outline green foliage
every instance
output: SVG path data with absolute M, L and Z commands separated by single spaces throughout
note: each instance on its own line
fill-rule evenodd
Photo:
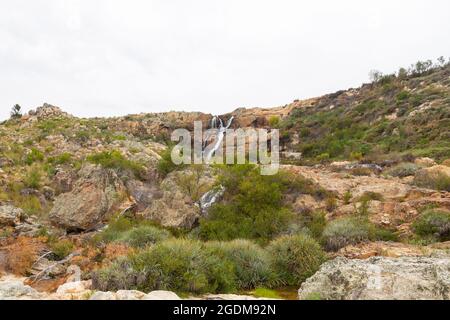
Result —
M 251 293 L 256 297 L 271 299 L 282 299 L 282 297 L 275 291 L 270 289 L 264 288 L 257 288 Z
M 277 279 L 280 284 L 287 285 L 293 285 L 298 286 L 317 271 L 322 263 L 326 260 L 326 256 L 318 243 L 313 239 L 308 236 L 300 234 L 301 235 L 289 236 L 284 236 L 271 242 L 267 248 L 272 260 L 272 266 L 277 276 Z
M 216 204 L 210 209 L 208 217 L 200 220 L 200 237 L 204 239 L 219 240 L 229 240 L 238 238 L 249 239 L 258 239 L 262 241 L 268 241 L 285 230 L 292 218 L 292 214 L 289 209 L 283 206 L 282 199 L 282 192 L 288 187 L 282 173 L 272 176 L 262 176 L 256 167 L 248 165 L 237 165 L 235 166 L 225 166 L 219 181 L 226 188 L 225 203 Z
M 353 196 L 352 195 L 351 191 L 347 190 L 344 195 L 344 204 L 348 205 L 349 203 L 350 205 L 350 202 Z
M 157 168 L 158 172 L 162 177 L 166 177 L 169 173 L 173 172 L 173 171 L 181 169 L 185 167 L 184 165 L 177 165 L 173 163 L 172 158 L 172 152 L 173 148 L 169 147 L 171 148 L 167 148 L 161 155 L 161 158 L 158 163 Z
M 369 240 L 370 236 L 370 226 L 366 218 L 358 217 L 344 217 L 331 221 L 325 228 L 322 236 L 325 248 L 330 251 L 337 251 L 341 248 L 351 244 L 355 244 L 364 241 Z
M 236 286 L 239 289 L 251 289 L 261 285 L 267 284 L 273 281 L 274 275 L 270 268 L 270 261 L 268 253 L 260 247 L 252 242 L 247 240 L 236 240 L 229 242 L 212 242 L 206 243 L 206 246 L 212 255 L 218 256 L 221 261 L 227 261 L 234 267 Z
M 42 176 L 40 171 L 37 167 L 33 167 L 28 170 L 24 179 L 24 183 L 26 187 L 35 189 L 39 189 L 41 182 Z
M 42 152 L 35 148 L 32 148 L 30 152 L 26 155 L 24 162 L 28 165 L 30 165 L 38 161 L 43 161 L 44 157 L 44 155 Z
M 140 164 L 127 159 L 117 150 L 107 151 L 100 153 L 91 155 L 87 157 L 87 160 L 92 163 L 100 165 L 105 168 L 109 168 L 118 170 L 129 171 L 133 172 L 138 178 L 142 178 L 145 171 L 144 167 Z
M 11 112 L 10 114 L 11 118 L 16 119 L 21 117 L 22 116 L 21 111 L 21 106 L 17 104 L 15 104 L 12 108 Z
M 209 254 L 202 243 L 197 241 L 181 240 L 169 240 L 147 248 L 135 255 L 131 258 L 132 264 L 134 270 L 145 274 L 145 280 L 138 288 L 145 291 L 160 290 L 169 290 L 183 292 L 201 293 L 212 292 L 226 292 L 234 288 L 234 274 L 232 264 L 227 261 L 223 261 L 216 256 Z
M 112 242 L 117 241 L 121 238 L 124 232 L 128 231 L 133 228 L 133 222 L 129 219 L 123 216 L 117 218 L 110 221 L 107 228 L 101 232 L 96 235 L 93 240 L 98 243 L 108 243 Z
M 61 241 L 54 242 L 50 244 L 50 248 L 53 253 L 57 256 L 59 260 L 63 259 L 73 252 L 74 248 L 74 246 L 72 242 L 68 240 L 59 240 Z
M 132 247 L 137 248 L 143 248 L 150 245 L 169 239 L 171 236 L 170 232 L 166 230 L 160 229 L 156 227 L 147 225 L 143 225 L 131 229 L 124 232 L 119 236 L 117 241 L 124 243 Z
M 416 173 L 413 182 L 414 184 L 420 187 L 428 188 L 437 190 L 446 191 L 450 191 L 450 176 L 436 172 L 429 172 L 425 170 L 421 170 Z
M 269 123 L 270 127 L 275 128 L 279 128 L 280 124 L 281 120 L 280 122 L 280 117 L 276 116 L 273 116 L 269 118 Z
M 325 212 L 319 211 L 314 211 L 310 213 L 309 213 L 304 216 L 303 217 L 303 222 L 304 226 L 308 229 L 312 237 L 317 240 L 320 240 L 327 223 L 326 219 L 326 215 Z
M 413 224 L 413 229 L 416 234 L 421 237 L 429 240 L 434 242 L 437 241 L 446 241 L 450 240 L 450 212 L 442 210 L 431 209 L 423 212 L 417 220 Z
M 420 167 L 413 163 L 401 163 L 386 171 L 387 174 L 394 177 L 399 177 L 401 178 L 409 176 L 413 176 Z

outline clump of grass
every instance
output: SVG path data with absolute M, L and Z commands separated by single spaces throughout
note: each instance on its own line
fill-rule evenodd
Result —
M 59 260 L 63 259 L 73 252 L 74 248 L 74 246 L 72 242 L 68 240 L 59 240 L 61 241 L 57 241 L 50 244 L 50 248 L 53 253 L 57 256 Z
M 370 227 L 368 222 L 365 218 L 359 217 L 343 217 L 330 222 L 325 228 L 322 236 L 326 250 L 333 251 L 337 251 L 343 247 L 351 244 L 355 244 L 364 241 L 368 240 L 370 236 Z
M 434 172 L 424 169 L 417 172 L 414 178 L 413 183 L 418 186 L 421 187 L 433 189 L 443 191 L 450 191 L 450 176 L 445 175 L 444 173 Z
M 131 229 L 122 233 L 117 241 L 128 245 L 135 248 L 142 248 L 168 239 L 172 236 L 170 232 L 166 230 L 160 229 L 156 227 L 148 225 L 143 225 Z
M 44 155 L 42 152 L 35 148 L 32 148 L 30 152 L 26 155 L 25 160 L 24 159 L 25 164 L 30 165 L 38 161 L 43 161 L 44 159 Z
M 280 284 L 287 285 L 298 285 L 314 274 L 319 268 L 322 263 L 326 260 L 326 256 L 318 242 L 306 235 L 300 234 L 301 235 L 288 236 L 284 236 L 271 242 L 267 248 L 272 260 L 272 267 L 277 276 L 277 280 Z

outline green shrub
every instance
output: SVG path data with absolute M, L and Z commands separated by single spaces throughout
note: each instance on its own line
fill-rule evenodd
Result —
M 24 183 L 26 187 L 30 188 L 37 189 L 40 187 L 41 181 L 42 176 L 40 170 L 37 168 L 32 168 L 28 170 L 26 175 L 24 179 Z
M 413 224 L 413 229 L 416 234 L 421 237 L 429 239 L 433 241 L 446 241 L 450 240 L 450 212 L 441 210 L 431 209 L 423 212 L 417 220 Z
M 101 165 L 102 167 L 120 170 L 130 171 L 134 173 L 138 178 L 142 178 L 146 169 L 140 164 L 133 161 L 126 159 L 117 149 L 112 151 L 107 151 L 100 153 L 91 155 L 87 157 L 87 160 L 92 163 Z
M 391 176 L 395 177 L 399 177 L 401 178 L 409 176 L 413 176 L 420 167 L 413 163 L 401 163 L 389 169 L 386 173 Z
M 124 232 L 128 231 L 133 228 L 133 222 L 129 219 L 123 216 L 115 219 L 111 219 L 106 229 L 99 233 L 94 236 L 93 240 L 97 243 L 108 243 L 112 242 L 117 241 L 121 238 Z
M 102 291 L 109 291 L 128 290 L 140 288 L 144 285 L 146 278 L 145 272 L 138 272 L 134 270 L 131 262 L 127 257 L 122 257 L 117 260 L 107 267 L 97 270 L 91 274 L 93 288 Z
M 370 236 L 370 226 L 368 222 L 365 218 L 359 217 L 344 217 L 331 221 L 325 228 L 322 236 L 326 250 L 333 251 L 337 251 L 341 248 L 351 244 L 355 244 L 364 241 L 368 240 Z
M 38 161 L 43 161 L 44 157 L 44 155 L 42 152 L 35 148 L 32 148 L 30 152 L 26 155 L 25 159 L 25 163 L 28 165 L 30 165 Z
M 47 159 L 47 162 L 56 165 L 61 165 L 66 164 L 71 162 L 72 156 L 70 153 L 65 152 L 55 157 L 51 157 Z
M 315 211 L 305 215 L 303 218 L 303 222 L 304 226 L 308 229 L 312 237 L 317 240 L 320 240 L 324 229 L 325 229 L 327 223 L 326 219 L 326 215 L 324 212 L 320 211 Z
M 74 249 L 74 246 L 72 242 L 68 240 L 62 240 L 50 244 L 50 248 L 53 253 L 61 260 L 68 256 L 70 254 L 71 254 Z
M 165 177 L 170 173 L 176 170 L 177 170 L 181 169 L 185 167 L 185 165 L 177 165 L 173 163 L 171 155 L 172 153 L 173 148 L 170 147 L 165 150 L 161 155 L 161 159 L 159 161 L 157 165 L 157 170 L 159 174 L 163 177 Z
M 293 285 L 298 286 L 317 271 L 322 263 L 326 260 L 326 256 L 318 243 L 310 237 L 305 235 L 298 235 L 294 236 L 284 236 L 271 242 L 267 248 L 272 260 L 272 267 L 276 274 L 280 284 L 287 285 Z
M 228 261 L 233 265 L 236 276 L 236 287 L 239 289 L 251 289 L 262 285 L 269 284 L 273 279 L 273 273 L 270 268 L 270 261 L 268 253 L 251 241 L 243 240 L 235 240 L 230 242 L 210 242 L 206 244 L 212 255 L 218 256 L 220 260 Z
M 286 230 L 293 216 L 290 210 L 283 205 L 283 191 L 289 189 L 288 182 L 282 173 L 272 176 L 261 176 L 258 167 L 246 165 L 238 165 L 234 166 L 225 166 L 218 182 L 226 189 L 224 197 L 226 202 L 214 205 L 209 211 L 208 217 L 200 220 L 200 227 L 199 234 L 202 239 L 209 240 L 257 239 L 262 242 L 268 241 L 278 234 Z
M 279 116 L 273 116 L 269 118 L 269 123 L 270 127 L 275 128 L 279 128 L 280 124 L 281 121 Z
M 450 191 L 450 177 L 444 174 L 440 174 L 437 172 L 432 172 L 425 170 L 427 169 L 422 169 L 416 173 L 413 183 L 418 186 L 421 187 L 433 189 L 443 191 Z
M 144 225 L 129 230 L 120 235 L 118 241 L 126 244 L 132 247 L 141 248 L 166 240 L 171 237 L 170 232 L 153 226 Z
M 275 291 L 270 289 L 264 288 L 257 288 L 251 293 L 256 297 L 258 297 L 272 299 L 282 299 L 282 297 Z
M 359 197 L 358 201 L 362 202 L 377 201 L 383 201 L 383 195 L 379 193 L 368 191 L 363 194 L 363 195 Z
M 182 292 L 202 293 L 213 292 L 227 292 L 235 288 L 235 277 L 232 264 L 226 260 L 222 260 L 216 256 L 209 254 L 202 243 L 197 241 L 175 239 L 159 243 L 144 250 L 131 257 L 133 270 L 145 275 L 145 281 L 137 288 L 144 291 L 161 290 L 168 290 Z

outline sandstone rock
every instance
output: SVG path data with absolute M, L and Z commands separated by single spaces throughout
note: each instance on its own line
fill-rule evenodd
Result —
M 62 193 L 66 193 L 71 191 L 74 185 L 77 178 L 77 177 L 76 173 L 72 171 L 58 170 L 53 179 L 54 184 L 55 183 L 57 190 L 57 192 Z
M 397 300 L 428 299 L 435 300 L 450 299 L 450 259 L 448 255 L 444 257 L 403 257 L 397 258 L 375 257 L 365 260 L 350 260 L 346 258 L 339 257 L 322 265 L 318 272 L 301 285 L 299 292 L 299 299 L 306 299 L 313 294 L 318 295 L 323 299 L 336 300 L 377 300 L 390 299 Z
M 93 228 L 106 219 L 113 208 L 118 205 L 121 196 L 125 191 L 124 187 L 114 171 L 110 169 L 104 169 L 98 166 L 88 164 L 83 167 L 79 173 L 80 178 L 76 183 L 72 191 L 58 196 L 55 201 L 54 206 L 49 216 L 52 223 L 68 230 L 87 230 Z
M 92 281 L 87 281 L 69 282 L 62 285 L 57 289 L 56 293 L 62 295 L 80 295 L 86 294 L 86 292 L 90 291 L 92 285 Z
M 436 165 L 436 163 L 433 159 L 426 157 L 422 157 L 424 158 L 419 158 L 415 159 L 414 163 L 419 166 L 424 167 L 431 167 Z
M 95 292 L 90 298 L 90 300 L 117 300 L 116 295 L 112 292 Z
M 35 290 L 29 286 L 24 285 L 23 281 L 16 279 L 0 279 L 0 300 L 36 300 L 42 298 L 40 294 Z
M 20 224 L 21 220 L 21 218 L 24 214 L 23 210 L 10 205 L 2 205 L 4 206 L 0 206 L 0 226 L 9 226 L 14 227 Z
M 168 291 L 159 290 L 157 291 L 153 291 L 148 294 L 144 296 L 142 300 L 181 300 L 181 298 L 179 296 L 172 292 Z
M 137 210 L 140 211 L 145 210 L 152 202 L 156 198 L 161 197 L 161 194 L 158 188 L 154 185 L 150 184 L 137 180 L 128 180 L 126 183 L 126 187 L 128 191 L 129 195 L 133 197 L 137 204 Z

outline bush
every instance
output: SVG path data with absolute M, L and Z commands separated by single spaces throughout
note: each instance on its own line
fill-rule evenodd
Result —
M 24 179 L 24 183 L 26 187 L 34 189 L 38 189 L 40 187 L 41 181 L 42 176 L 40 171 L 36 168 L 31 168 L 33 169 L 28 170 L 26 175 Z
M 43 161 L 44 157 L 44 155 L 42 152 L 35 148 L 32 148 L 30 152 L 26 155 L 25 159 L 25 163 L 28 165 L 30 165 L 38 161 Z
M 355 244 L 364 241 L 368 240 L 370 236 L 370 226 L 368 222 L 365 218 L 359 217 L 343 217 L 330 222 L 325 228 L 322 236 L 326 250 L 333 251 L 337 251 L 341 248 L 351 244 Z
M 160 229 L 156 227 L 152 226 L 143 225 L 124 232 L 124 233 L 120 235 L 118 241 L 126 244 L 132 247 L 138 248 L 142 248 L 152 244 L 166 240 L 171 237 L 170 231 Z
M 308 229 L 312 237 L 317 240 L 320 240 L 324 229 L 327 223 L 326 219 L 326 215 L 324 212 L 320 211 L 315 211 L 308 214 L 303 217 L 304 221 L 303 222 L 304 226 Z
M 443 191 L 450 191 L 450 177 L 443 173 L 435 172 L 431 171 L 431 172 L 426 169 L 422 169 L 416 173 L 413 183 L 418 186 L 421 187 L 433 189 Z
M 65 152 L 55 157 L 48 158 L 47 162 L 56 165 L 61 165 L 66 164 L 70 162 L 72 158 L 72 155 L 69 153 Z
M 389 169 L 386 173 L 391 176 L 395 177 L 399 177 L 401 178 L 409 176 L 413 176 L 420 167 L 413 163 L 401 163 Z
M 298 286 L 317 271 L 322 263 L 326 260 L 326 256 L 318 243 L 310 237 L 305 235 L 297 235 L 293 236 L 284 236 L 271 242 L 267 248 L 272 260 L 272 266 L 275 273 L 280 284 Z
M 163 177 L 165 177 L 170 173 L 176 170 L 181 169 L 185 167 L 184 165 L 177 165 L 173 163 L 171 155 L 172 153 L 173 148 L 168 148 L 161 154 L 161 158 L 159 161 L 157 165 L 157 170 L 159 174 Z
M 281 121 L 279 116 L 273 116 L 269 118 L 269 123 L 270 127 L 275 128 L 279 128 L 280 124 Z
M 220 260 L 228 261 L 233 265 L 236 276 L 236 285 L 237 289 L 251 289 L 269 283 L 273 280 L 273 273 L 270 268 L 270 260 L 267 252 L 253 242 L 245 240 L 236 240 L 229 242 L 211 242 L 206 244 L 212 255 L 218 256 Z
M 68 256 L 70 254 L 71 254 L 74 249 L 74 246 L 72 242 L 68 240 L 62 240 L 50 244 L 50 248 L 53 253 L 61 260 Z
M 209 253 L 201 242 L 195 241 L 174 239 L 162 242 L 146 249 L 131 258 L 133 269 L 139 273 L 145 274 L 145 281 L 137 288 L 144 291 L 161 290 L 168 290 L 182 292 L 202 293 L 213 292 L 226 292 L 234 288 L 235 281 L 235 277 L 232 264 L 217 257 Z
M 226 202 L 214 205 L 209 211 L 208 217 L 200 220 L 200 228 L 199 233 L 200 237 L 206 240 L 231 240 L 239 238 L 244 239 L 257 239 L 262 242 L 267 241 L 286 230 L 293 216 L 290 210 L 283 205 L 283 191 L 289 188 L 287 178 L 282 173 L 272 176 L 261 176 L 257 167 L 246 165 L 237 165 L 235 166 L 225 166 L 219 179 L 219 183 L 225 188 L 224 198 Z
M 92 285 L 94 289 L 105 291 L 112 291 L 136 289 L 140 287 L 145 281 L 146 277 L 144 272 L 139 273 L 134 270 L 130 260 L 124 257 L 117 260 L 107 267 L 96 271 L 92 273 Z
M 140 164 L 133 161 L 126 159 L 117 149 L 112 151 L 107 151 L 100 153 L 91 155 L 87 157 L 87 160 L 92 163 L 101 165 L 102 167 L 107 168 L 129 171 L 133 172 L 138 178 L 142 178 L 145 171 L 144 167 Z
M 450 212 L 441 210 L 431 209 L 423 212 L 419 218 L 413 223 L 413 230 L 418 236 L 423 237 L 429 239 L 433 241 L 446 241 L 450 240 Z

